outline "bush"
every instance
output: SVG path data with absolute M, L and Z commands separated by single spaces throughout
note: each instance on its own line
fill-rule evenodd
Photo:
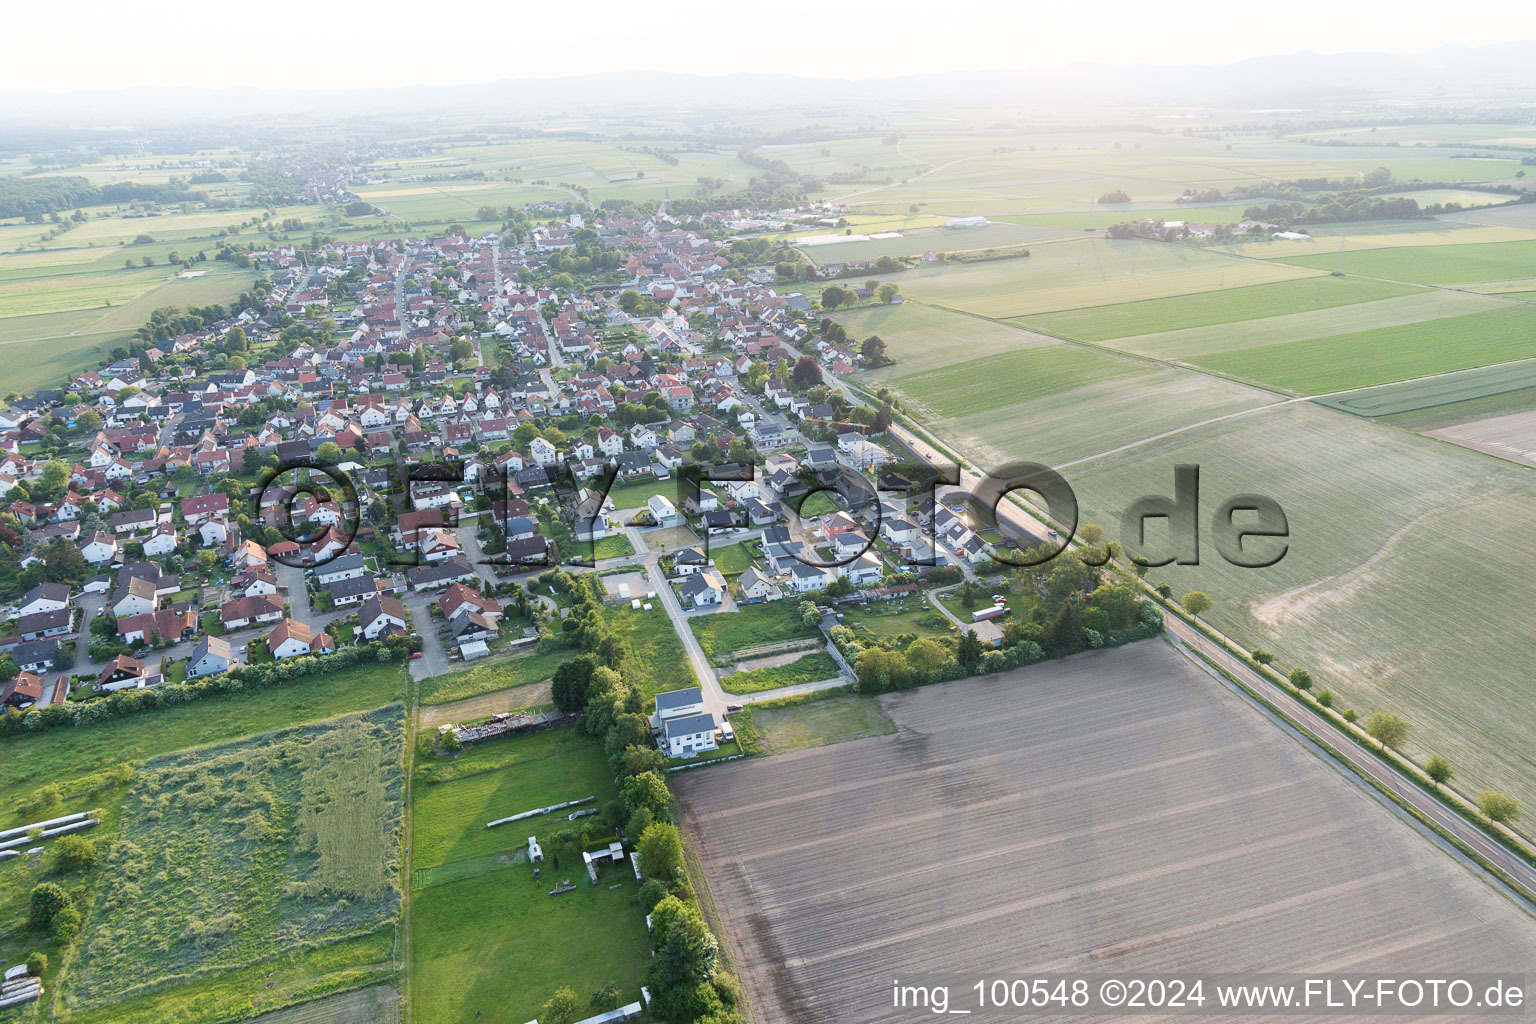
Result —
M 96 844 L 91 840 L 78 835 L 65 835 L 58 839 L 54 845 L 54 853 L 60 872 L 74 872 L 84 870 L 94 866 L 96 859 Z
M 27 973 L 35 977 L 39 977 L 47 970 L 48 958 L 46 954 L 40 951 L 36 951 L 27 956 L 26 961 Z
M 52 923 L 52 934 L 55 941 L 61 945 L 68 945 L 74 942 L 80 933 L 82 922 L 80 911 L 71 906 L 58 912 Z
M 63 888 L 56 883 L 47 882 L 39 884 L 32 889 L 29 900 L 29 924 L 36 929 L 45 930 L 51 927 L 59 914 L 72 907 L 72 900 Z

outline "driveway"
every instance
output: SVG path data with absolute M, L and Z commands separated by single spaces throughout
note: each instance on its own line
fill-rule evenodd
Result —
M 438 635 L 436 624 L 431 618 L 430 607 L 434 595 L 425 593 L 407 595 L 401 602 L 411 614 L 414 632 L 421 638 L 423 646 L 422 657 L 408 662 L 413 680 L 417 680 L 445 673 L 449 670 L 449 660 Z

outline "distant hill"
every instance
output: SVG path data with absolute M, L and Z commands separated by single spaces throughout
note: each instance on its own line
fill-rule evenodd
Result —
M 481 85 L 451 86 L 420 85 L 393 89 L 331 90 L 152 88 L 61 94 L 0 94 L 0 122 L 75 115 L 144 117 L 146 110 L 169 116 L 348 111 L 495 110 L 509 115 L 531 110 L 586 110 L 610 112 L 658 107 L 708 109 L 903 100 L 1026 104 L 1052 99 L 1097 102 L 1263 104 L 1395 97 L 1441 99 L 1533 87 L 1529 69 L 1536 66 L 1536 40 L 1477 47 L 1454 45 L 1410 57 L 1380 53 L 1319 54 L 1308 52 L 1252 58 L 1226 64 L 1120 65 L 1081 63 L 1039 70 L 950 72 L 865 80 L 762 74 L 708 76 L 655 72 L 613 72 L 558 78 L 503 80 Z

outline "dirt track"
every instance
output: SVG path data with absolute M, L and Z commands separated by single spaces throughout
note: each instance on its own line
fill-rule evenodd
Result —
M 882 699 L 901 730 L 896 734 L 708 769 L 677 780 L 683 805 L 760 1024 L 911 1021 L 914 1012 L 889 1007 L 892 978 L 941 973 L 951 976 L 1181 969 L 1200 972 L 1525 970 L 1536 958 L 1536 923 L 1357 787 L 1157 640 L 984 679 L 937 686 Z

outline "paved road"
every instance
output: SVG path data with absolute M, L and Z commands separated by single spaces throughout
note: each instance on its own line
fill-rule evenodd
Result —
M 659 554 L 653 553 L 646 557 L 643 564 L 651 584 L 672 622 L 673 627 L 681 640 L 699 682 L 703 694 L 705 710 L 723 715 L 728 702 L 725 692 L 721 689 L 717 676 L 687 622 L 688 616 L 661 571 Z
M 1358 744 L 1342 730 L 1208 639 L 1192 626 L 1171 615 L 1166 618 L 1167 630 L 1183 648 L 1193 648 L 1256 691 L 1338 751 L 1353 764 L 1534 892 L 1536 888 L 1536 869 L 1519 859 L 1476 827 L 1446 807 L 1386 762 Z M 1208 668 L 1186 650 L 1186 654 L 1204 668 Z

